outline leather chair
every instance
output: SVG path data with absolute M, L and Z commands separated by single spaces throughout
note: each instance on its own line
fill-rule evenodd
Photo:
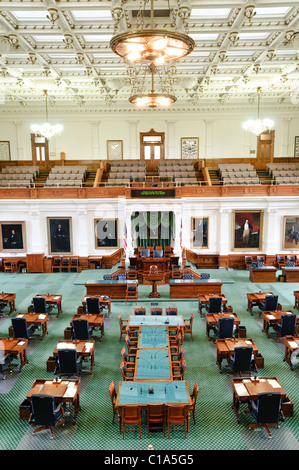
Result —
M 278 295 L 267 295 L 264 302 L 259 302 L 258 306 L 261 311 L 276 311 L 278 308 Z
M 297 336 L 296 331 L 297 314 L 284 314 L 282 315 L 281 316 L 281 322 L 273 326 L 277 336 L 278 339 L 285 336 Z
M 28 326 L 26 318 L 16 317 L 11 319 L 13 331 L 14 338 L 31 339 L 35 329 L 34 325 L 32 325 Z
M 218 323 L 214 331 L 217 338 L 218 339 L 232 338 L 233 336 L 234 322 L 234 318 L 230 317 L 221 317 L 223 318 L 219 318 Z
M 54 427 L 60 425 L 64 425 L 63 414 L 64 416 L 64 408 L 61 403 L 56 407 L 54 396 L 36 394 L 31 396 L 32 409 L 33 413 L 33 417 L 35 424 L 39 426 L 38 428 L 33 431 L 33 434 L 46 429 L 49 429 L 51 440 L 54 437 L 53 430 Z
M 91 336 L 92 332 L 92 328 L 90 327 L 87 319 L 78 318 L 72 320 L 73 333 L 73 337 L 78 340 L 88 340 Z
M 50 306 L 46 304 L 46 301 L 44 297 L 34 297 L 32 301 L 33 305 L 33 311 L 38 314 L 41 313 L 49 314 L 51 311 L 51 310 Z
M 103 308 L 100 304 L 99 298 L 97 297 L 86 297 L 86 310 L 88 314 L 101 314 Z
M 242 373 L 246 373 L 251 374 L 251 370 L 252 360 L 253 349 L 252 347 L 242 346 L 238 346 L 234 348 L 234 356 L 230 358 L 229 363 L 233 373 L 238 373 L 241 378 L 242 374 Z
M 69 348 L 62 349 L 58 349 L 58 359 L 57 363 L 58 369 L 58 376 L 76 376 L 81 373 L 82 361 L 82 357 L 81 359 L 77 357 L 77 352 L 75 346 L 73 349 Z
M 267 433 L 269 438 L 273 437 L 268 426 L 275 426 L 279 427 L 280 414 L 281 404 L 281 393 L 258 393 L 256 401 L 252 400 L 249 407 L 252 415 L 256 421 L 256 423 L 250 423 L 248 428 L 260 427 L 264 427 Z
M 209 300 L 208 304 L 204 307 L 207 313 L 221 313 L 222 311 L 222 297 L 210 297 Z

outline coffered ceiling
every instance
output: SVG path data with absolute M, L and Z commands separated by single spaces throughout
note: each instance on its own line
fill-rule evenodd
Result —
M 150 74 L 145 66 L 133 66 L 114 54 L 110 48 L 110 40 L 116 33 L 113 8 L 122 5 L 127 26 L 133 29 L 141 2 L 137 0 L 88 0 L 84 1 L 66 0 L 0 0 L 0 112 L 14 112 L 19 109 L 29 110 L 42 108 L 44 104 L 44 90 L 48 91 L 48 101 L 52 109 L 68 111 L 89 112 L 105 111 L 110 112 L 134 110 L 133 105 L 129 103 L 129 97 L 136 92 L 151 90 Z M 257 88 L 262 87 L 262 105 L 269 109 L 297 110 L 299 103 L 299 33 L 299 1 L 189 0 L 188 34 L 195 40 L 195 47 L 190 55 L 165 67 L 158 67 L 154 77 L 155 91 L 169 91 L 178 98 L 170 111 L 216 109 L 244 109 L 257 104 Z M 178 5 L 176 0 L 156 0 L 154 4 L 154 28 L 168 28 L 170 23 L 170 9 Z M 145 3 L 144 28 L 150 27 L 150 1 Z

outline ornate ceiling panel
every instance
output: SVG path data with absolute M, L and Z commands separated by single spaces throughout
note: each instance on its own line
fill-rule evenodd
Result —
M 49 102 L 57 111 L 62 110 L 86 112 L 106 111 L 110 112 L 134 110 L 128 99 L 131 95 L 144 91 L 150 91 L 150 75 L 145 65 L 137 66 L 125 61 L 113 53 L 110 47 L 110 40 L 116 33 L 116 8 L 121 6 L 124 13 L 124 20 L 128 28 L 134 27 L 141 2 L 134 0 L 88 0 L 79 2 L 74 0 L 0 0 L 0 78 L 1 112 L 13 112 L 21 107 L 27 110 L 42 108 L 44 90 L 48 90 Z M 299 12 L 298 1 L 280 1 L 272 0 L 250 1 L 189 0 L 188 34 L 195 40 L 195 48 L 191 54 L 180 60 L 165 66 L 157 67 L 155 75 L 155 88 L 175 95 L 177 99 L 170 111 L 214 110 L 226 107 L 230 109 L 245 109 L 257 103 L 257 88 L 262 87 L 262 103 L 266 108 L 298 109 L 299 99 Z M 157 0 L 154 4 L 154 28 L 168 28 L 171 18 L 172 0 Z M 150 3 L 148 0 L 142 21 L 145 28 L 150 27 Z

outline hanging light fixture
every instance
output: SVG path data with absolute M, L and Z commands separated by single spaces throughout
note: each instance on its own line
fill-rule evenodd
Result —
M 53 125 L 49 122 L 48 117 L 48 94 L 47 90 L 44 90 L 44 93 L 46 105 L 46 120 L 47 121 L 42 124 L 34 124 L 31 126 L 31 130 L 37 135 L 39 135 L 49 139 L 55 135 L 55 134 L 59 134 L 62 131 L 63 127 L 61 124 L 57 124 Z
M 135 30 L 122 32 L 113 37 L 110 42 L 110 46 L 113 52 L 124 59 L 130 62 L 141 63 L 153 63 L 157 65 L 162 65 L 181 58 L 191 53 L 195 45 L 193 39 L 183 32 L 160 29 L 154 29 L 154 7 L 153 9 L 154 0 L 151 0 L 151 25 L 149 29 L 145 29 L 142 24 L 142 28 Z M 190 8 L 184 6 L 178 8 L 178 20 L 187 30 L 186 21 L 187 16 L 186 7 L 190 15 Z M 117 19 L 118 25 L 125 15 L 118 13 Z M 138 18 L 143 17 L 140 11 Z
M 154 75 L 155 67 L 152 63 L 149 68 L 151 72 L 151 92 L 147 93 L 137 94 L 129 98 L 130 103 L 135 105 L 138 107 L 146 107 L 151 108 L 164 107 L 168 107 L 176 101 L 176 97 L 172 95 L 165 93 L 154 93 Z
M 269 132 L 272 128 L 275 122 L 270 119 L 260 119 L 260 107 L 261 87 L 257 88 L 258 100 L 258 115 L 257 119 L 253 120 L 249 120 L 243 123 L 243 128 L 246 130 L 250 131 L 256 135 L 261 135 L 262 133 Z

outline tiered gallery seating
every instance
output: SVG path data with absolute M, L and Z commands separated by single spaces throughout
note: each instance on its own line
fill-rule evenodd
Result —
M 74 187 L 82 186 L 86 173 L 87 169 L 87 165 L 79 165 L 75 166 L 55 166 L 50 172 L 44 187 L 57 187 L 55 186 L 63 187 L 76 186 Z

